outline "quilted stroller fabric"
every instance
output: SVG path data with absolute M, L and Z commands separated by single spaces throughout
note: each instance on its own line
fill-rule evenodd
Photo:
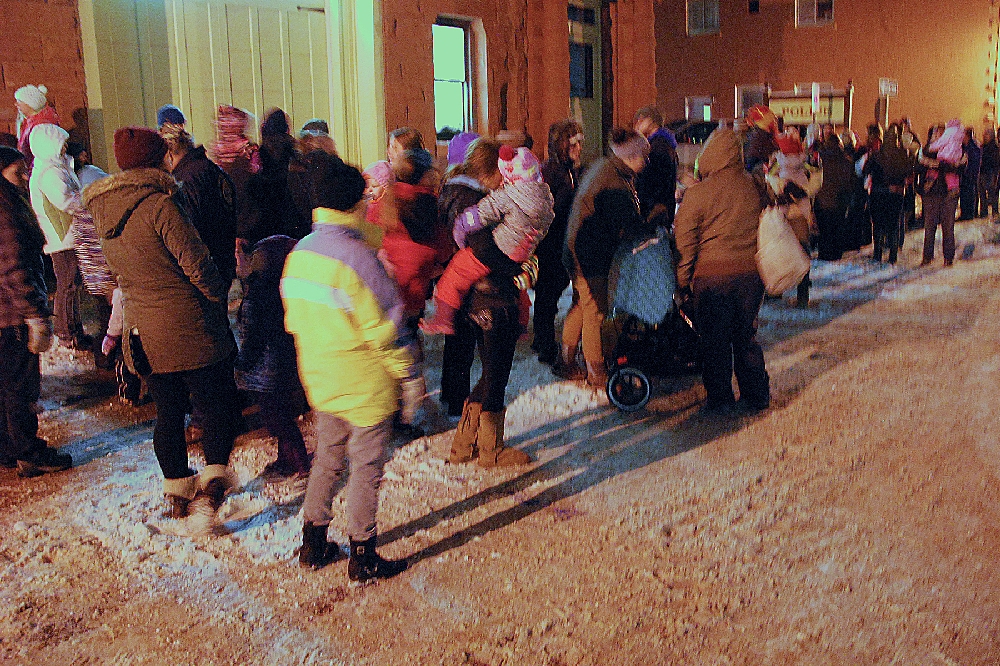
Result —
M 654 237 L 623 243 L 619 246 L 609 277 L 609 293 L 613 296 L 612 305 L 615 312 L 629 314 L 649 325 L 659 324 L 673 308 L 673 296 L 676 289 L 676 276 L 669 237 L 666 231 L 660 227 Z

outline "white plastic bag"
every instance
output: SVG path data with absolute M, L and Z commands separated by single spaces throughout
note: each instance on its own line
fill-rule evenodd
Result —
M 777 206 L 769 206 L 762 212 L 758 232 L 758 247 L 756 258 L 759 272 L 768 294 L 776 296 L 799 284 L 810 268 L 810 259 L 803 249 L 785 218 L 783 210 Z

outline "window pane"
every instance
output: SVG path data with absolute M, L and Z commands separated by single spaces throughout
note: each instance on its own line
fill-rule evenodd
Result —
M 593 63 L 593 47 L 588 44 L 579 44 L 571 42 L 569 46 L 570 50 L 570 96 L 577 98 L 593 98 L 594 94 Z
M 466 57 L 466 37 L 465 30 L 460 27 L 436 25 L 432 25 L 433 48 L 434 78 L 439 80 L 466 81 L 467 74 Z
M 818 0 L 817 5 L 817 18 L 818 22 L 832 22 L 834 18 L 833 13 L 833 7 L 834 3 L 833 0 Z
M 446 127 L 461 131 L 467 129 L 466 122 L 466 86 L 463 82 L 435 81 L 434 86 L 435 121 L 437 133 Z

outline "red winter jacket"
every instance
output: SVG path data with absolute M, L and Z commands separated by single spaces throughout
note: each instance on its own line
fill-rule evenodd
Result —
M 431 187 L 395 182 L 384 197 L 370 206 L 367 219 L 384 229 L 382 248 L 391 266 L 405 304 L 407 316 L 416 316 L 422 311 L 429 293 L 430 283 L 435 274 L 438 251 L 435 244 L 437 237 L 437 199 Z

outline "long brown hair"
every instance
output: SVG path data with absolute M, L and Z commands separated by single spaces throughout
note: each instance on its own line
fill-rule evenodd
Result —
M 415 150 L 424 148 L 422 134 L 418 129 L 410 127 L 400 127 L 389 133 L 390 139 L 394 139 L 402 146 L 404 150 Z
M 569 164 L 571 160 L 569 159 L 570 139 L 575 136 L 582 133 L 582 126 L 575 119 L 568 118 L 554 122 L 550 127 L 548 134 L 548 159 L 554 160 L 562 164 Z
M 482 182 L 486 178 L 496 173 L 499 169 L 498 165 L 499 153 L 501 144 L 492 138 L 480 137 L 473 141 L 468 148 L 465 160 L 461 163 L 452 167 L 445 176 L 449 178 L 458 175 L 464 175 Z

